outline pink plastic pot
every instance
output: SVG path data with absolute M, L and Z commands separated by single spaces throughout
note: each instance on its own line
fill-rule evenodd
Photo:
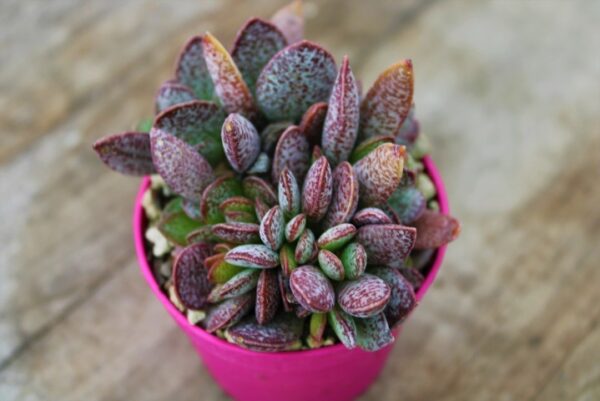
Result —
M 189 338 L 210 373 L 223 389 L 237 401 L 342 401 L 353 400 L 362 393 L 375 381 L 385 364 L 393 345 L 387 347 L 377 352 L 370 353 L 358 349 L 348 350 L 342 344 L 314 350 L 278 353 L 262 353 L 249 350 L 236 346 L 208 333 L 199 327 L 190 325 L 183 314 L 176 309 L 159 287 L 154 277 L 146 256 L 144 241 L 145 218 L 141 202 L 143 194 L 149 185 L 149 178 L 144 178 L 135 202 L 133 227 L 136 252 L 142 273 L 151 289 L 170 315 Z M 441 176 L 430 158 L 426 157 L 424 161 L 426 168 L 436 187 L 441 211 L 447 214 L 449 210 L 448 202 Z M 417 294 L 417 298 L 421 300 L 435 279 L 442 263 L 446 248 L 445 246 L 438 249 L 428 275 Z

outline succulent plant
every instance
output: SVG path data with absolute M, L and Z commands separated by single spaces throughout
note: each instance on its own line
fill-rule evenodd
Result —
M 148 132 L 126 132 L 102 138 L 93 145 L 103 162 L 119 173 L 154 176 L 143 202 L 149 222 L 146 235 L 157 280 L 190 322 L 243 347 L 261 351 L 283 351 L 318 347 L 339 342 L 348 347 L 375 351 L 393 342 L 392 328 L 404 320 L 417 304 L 415 295 L 435 249 L 457 237 L 460 227 L 455 219 L 436 211 L 436 191 L 420 159 L 428 152 L 413 111 L 413 66 L 410 60 L 399 61 L 383 72 L 363 97 L 347 56 L 338 69 L 332 55 L 315 43 L 302 39 L 301 3 L 296 2 L 277 12 L 271 22 L 253 17 L 240 30 L 229 53 L 211 33 L 190 38 L 179 57 L 174 76 L 159 88 L 155 101 L 156 114 Z

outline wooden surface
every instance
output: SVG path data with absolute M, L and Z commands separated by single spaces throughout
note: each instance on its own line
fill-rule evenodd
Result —
M 450 400 L 567 400 L 594 401 L 600 399 L 600 137 L 600 1 L 523 0 L 473 1 L 446 0 L 328 1 L 308 2 L 308 37 L 326 45 L 338 59 L 348 53 L 354 70 L 368 86 L 380 71 L 399 58 L 412 57 L 415 66 L 417 115 L 435 147 L 433 154 L 446 180 L 453 210 L 463 223 L 462 237 L 451 246 L 438 281 L 408 323 L 381 378 L 360 400 Z M 142 1 L 9 0 L 0 2 L 0 244 L 0 400 L 226 400 L 140 277 L 135 259 L 130 229 L 132 203 L 138 182 L 105 170 L 90 149 L 91 142 L 104 134 L 129 128 L 152 111 L 152 97 L 159 83 L 169 77 L 176 53 L 188 36 L 208 30 L 228 44 L 246 17 L 256 14 L 269 15 L 280 3 L 273 1 Z

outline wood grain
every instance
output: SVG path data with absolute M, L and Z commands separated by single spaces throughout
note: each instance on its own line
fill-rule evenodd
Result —
M 450 247 L 440 278 L 407 324 L 382 376 L 361 400 L 567 400 L 590 401 L 600 399 L 600 269 L 600 78 L 599 35 L 600 3 L 591 1 L 531 0 L 499 0 L 483 2 L 449 0 L 369 2 L 333 0 L 306 3 L 308 37 L 329 47 L 337 60 L 348 53 L 354 71 L 367 88 L 380 71 L 400 58 L 411 57 L 415 66 L 417 114 L 434 147 L 433 156 L 444 174 L 453 210 L 465 227 L 460 239 Z M 252 14 L 270 15 L 282 2 L 265 0 L 253 1 L 162 2 L 157 0 L 95 1 L 8 1 L 0 3 L 0 193 L 5 194 L 0 206 L 0 400 L 227 400 L 140 278 L 135 261 L 129 223 L 137 182 L 106 170 L 91 151 L 90 144 L 103 134 L 127 129 L 152 112 L 152 98 L 157 86 L 171 75 L 175 55 L 188 36 L 207 30 L 230 44 L 238 27 Z

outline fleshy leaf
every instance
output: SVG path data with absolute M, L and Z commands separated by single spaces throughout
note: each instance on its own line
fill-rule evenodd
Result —
M 293 304 L 298 302 L 294 298 L 289 285 L 289 278 L 285 276 L 282 271 L 278 271 L 278 280 L 279 288 L 281 296 L 282 304 L 286 312 L 291 312 L 293 309 Z
M 255 197 L 255 213 L 258 221 L 262 221 L 263 218 L 266 213 L 269 209 L 269 206 L 263 201 L 261 197 Z
M 355 213 L 354 217 L 352 218 L 352 222 L 358 227 L 371 224 L 392 224 L 393 222 L 391 218 L 382 210 L 378 208 L 372 207 L 362 209 Z
M 154 174 L 156 171 L 152 161 L 150 142 L 150 138 L 148 134 L 143 132 L 126 132 L 118 134 L 112 135 L 102 138 L 94 143 L 93 148 L 104 163 L 112 169 L 122 174 L 141 176 Z
M 229 54 L 219 41 L 209 33 L 206 33 L 202 39 L 203 53 L 207 68 L 213 82 L 215 91 L 220 101 L 227 113 L 239 113 L 252 121 L 257 115 L 257 110 L 251 93 L 248 87 L 244 81 L 240 72 Z
M 277 267 L 279 263 L 279 255 L 264 245 L 259 245 L 250 244 L 246 245 L 241 245 L 234 248 L 228 252 L 225 257 L 225 261 L 233 265 L 246 268 L 265 269 Z
M 417 230 L 413 227 L 391 224 L 378 224 L 374 225 L 366 225 L 359 228 L 357 236 L 357 241 L 363 245 L 368 255 L 368 263 L 371 265 L 382 265 L 397 266 L 402 263 L 410 253 L 414 246 L 417 235 Z
M 216 284 L 223 284 L 233 277 L 237 274 L 241 272 L 243 269 L 237 266 L 234 266 L 224 261 L 224 255 L 220 253 L 220 261 L 216 263 L 210 268 L 208 277 L 210 281 Z
M 224 222 L 224 216 L 219 207 L 223 201 L 234 196 L 239 196 L 243 195 L 242 187 L 237 179 L 230 176 L 223 176 L 214 181 L 203 191 L 200 202 L 200 208 L 201 216 L 207 224 L 214 224 Z
M 437 212 L 426 210 L 422 214 L 418 220 L 414 222 L 417 233 L 417 238 L 415 244 L 415 249 L 432 249 L 437 248 L 452 241 L 457 238 L 460 232 L 460 223 L 454 217 Z
M 210 333 L 232 326 L 241 320 L 251 309 L 254 304 L 254 293 L 248 293 L 235 298 L 229 299 L 219 304 L 210 310 L 205 320 L 205 325 L 206 331 Z
M 281 269 L 285 277 L 289 277 L 293 269 L 297 268 L 297 264 L 295 260 L 294 251 L 289 244 L 284 244 L 280 250 L 280 259 Z
M 210 247 L 205 243 L 197 243 L 189 246 L 183 249 L 178 255 L 173 264 L 173 270 L 172 274 L 175 292 L 179 300 L 186 308 L 193 309 L 202 309 L 207 306 L 207 300 L 212 286 L 208 279 L 208 272 L 203 266 L 204 259 L 210 255 Z
M 236 222 L 238 223 L 220 223 L 212 226 L 212 233 L 220 240 L 234 244 L 246 244 L 259 242 L 259 228 L 258 224 L 246 223 Z
M 273 187 L 266 181 L 259 177 L 253 176 L 248 176 L 243 179 L 242 183 L 244 194 L 251 199 L 255 199 L 259 198 L 266 204 L 270 206 L 277 204 L 277 195 Z
M 404 224 L 410 224 L 417 220 L 425 210 L 426 206 L 426 200 L 422 193 L 415 187 L 407 187 L 399 186 L 394 192 L 387 201 L 388 205 L 395 211 L 403 225 Z
M 353 280 L 361 276 L 365 271 L 367 264 L 367 253 L 363 246 L 360 243 L 354 242 L 347 245 L 342 252 L 340 256 L 344 269 L 346 279 Z
M 319 265 L 326 276 L 335 281 L 340 281 L 344 279 L 345 274 L 344 267 L 340 259 L 332 252 L 324 249 L 319 251 L 318 258 Z
M 337 306 L 327 314 L 329 324 L 332 328 L 339 340 L 344 344 L 346 348 L 351 349 L 356 347 L 356 343 L 357 331 L 355 322 L 353 318 L 338 307 Z
M 293 242 L 297 240 L 301 235 L 303 233 L 306 226 L 306 218 L 304 214 L 298 214 L 289 220 L 285 228 L 285 237 L 288 242 Z
M 284 236 L 285 222 L 283 213 L 278 205 L 267 211 L 267 212 L 261 221 L 259 232 L 262 242 L 276 252 L 280 248 L 284 241 Z
M 228 341 L 241 346 L 255 351 L 268 352 L 287 351 L 299 349 L 301 345 L 300 337 L 302 333 L 303 321 L 289 314 L 281 314 L 268 324 L 261 325 L 254 319 L 249 317 L 233 327 L 227 330 L 225 334 Z
M 291 122 L 285 121 L 268 124 L 260 133 L 261 141 L 262 151 L 268 154 L 272 154 L 281 136 L 289 126 L 293 125 Z
M 202 226 L 202 223 L 192 219 L 182 210 L 174 213 L 163 213 L 157 225 L 159 230 L 168 240 L 177 245 L 184 246 L 189 243 L 188 238 L 189 235 Z
M 190 244 L 209 241 L 210 242 L 218 240 L 212 233 L 210 225 L 206 225 L 197 228 L 187 234 L 186 239 L 187 243 Z
M 400 129 L 412 106 L 413 98 L 413 68 L 411 60 L 403 60 L 385 70 L 377 79 L 362 101 L 360 112 L 360 128 L 362 137 L 370 137 L 376 135 L 389 135 L 395 137 Z
M 310 348 L 318 348 L 323 345 L 324 335 L 327 324 L 327 314 L 323 313 L 313 313 L 310 318 L 309 327 L 309 337 L 307 338 L 307 342 Z
M 273 158 L 272 175 L 272 179 L 274 183 L 278 182 L 281 173 L 286 166 L 295 176 L 298 181 L 302 181 L 310 165 L 310 145 L 307 139 L 297 126 L 289 126 L 280 137 L 276 147 Z
M 333 189 L 332 174 L 330 166 L 326 158 L 322 156 L 311 166 L 307 173 L 303 186 L 303 194 L 302 205 L 303 211 L 309 220 L 314 221 L 320 221 L 325 215 L 331 202 Z
M 223 212 L 234 211 L 240 211 L 254 213 L 254 203 L 249 199 L 245 197 L 241 196 L 233 196 L 228 198 L 222 202 L 219 206 L 219 210 Z
M 277 276 L 277 271 L 274 269 L 267 269 L 260 272 L 256 290 L 256 294 L 255 317 L 258 323 L 262 325 L 271 321 L 276 315 L 279 304 L 279 286 Z
M 172 106 L 194 100 L 196 99 L 194 92 L 187 86 L 169 81 L 166 81 L 159 89 L 155 98 L 155 105 L 156 113 L 159 113 Z
M 258 78 L 256 86 L 256 95 L 258 104 L 265 115 L 271 120 L 275 121 L 288 120 L 297 122 L 309 107 L 315 103 L 327 101 L 337 73 L 335 62 L 332 56 L 325 50 L 316 44 L 308 41 L 302 41 L 285 48 L 276 54 L 265 67 Z
M 384 311 L 387 320 L 390 327 L 393 327 L 403 321 L 417 305 L 417 300 L 412 285 L 408 280 L 404 278 L 399 269 L 384 267 L 377 267 L 368 272 L 379 277 L 387 283 L 391 290 L 391 295 L 390 300 Z
M 286 167 L 285 167 L 280 174 L 278 188 L 278 194 L 279 204 L 286 218 L 289 218 L 298 214 L 300 210 L 301 197 L 300 190 L 298 183 L 293 173 Z
M 360 200 L 367 205 L 377 205 L 385 202 L 396 189 L 400 183 L 402 177 L 405 148 L 404 146 L 392 144 L 385 144 L 380 146 L 359 161 L 354 165 L 354 169 L 357 175 L 360 186 Z
M 202 36 L 194 36 L 187 42 L 182 51 L 177 62 L 176 73 L 177 80 L 182 84 L 192 89 L 197 98 L 205 100 L 212 100 L 214 89 L 213 83 L 208 72 L 203 53 Z
M 257 223 L 256 214 L 253 212 L 237 211 L 227 211 L 223 212 L 226 223 Z
M 233 60 L 239 69 L 248 87 L 253 91 L 255 86 L 256 81 L 262 69 L 273 56 L 287 45 L 287 41 L 281 31 L 271 23 L 258 18 L 252 18 L 240 29 L 234 42 L 231 54 Z
M 154 166 L 169 187 L 176 193 L 181 195 L 190 200 L 199 200 L 203 190 L 214 180 L 214 176 L 212 168 L 208 162 L 196 151 L 188 144 L 163 130 L 157 128 L 153 128 L 150 133 L 152 158 Z
M 329 229 L 322 233 L 317 242 L 318 247 L 321 249 L 326 249 L 330 251 L 335 251 L 341 248 L 346 244 L 353 239 L 357 231 L 355 226 L 351 224 L 347 223 L 343 223 L 333 227 Z
M 380 146 L 386 143 L 394 143 L 394 138 L 390 136 L 374 136 L 364 140 L 356 146 L 350 156 L 349 161 L 354 164 L 371 152 Z
M 333 190 L 332 199 L 326 215 L 323 222 L 324 227 L 327 228 L 340 224 L 349 222 L 355 212 L 358 205 L 359 193 L 359 185 L 357 176 L 351 165 L 347 162 L 341 162 L 333 171 Z
M 358 319 L 355 321 L 358 335 L 357 336 L 357 343 L 358 347 L 366 351 L 374 352 L 383 348 L 393 343 L 394 339 L 385 317 L 382 313 L 381 313 L 371 317 L 362 319 Z
M 320 142 L 321 136 L 322 134 L 326 116 L 328 111 L 328 104 L 325 102 L 319 102 L 312 105 L 304 114 L 299 127 L 301 131 L 308 139 L 311 144 L 316 144 Z
M 226 158 L 233 169 L 237 172 L 241 173 L 247 170 L 256 160 L 260 152 L 260 138 L 253 124 L 240 114 L 232 113 L 225 120 L 221 132 L 221 138 Z
M 299 238 L 294 252 L 296 262 L 300 264 L 306 263 L 310 261 L 312 257 L 315 252 L 316 247 L 314 234 L 310 229 L 306 228 L 302 233 Z
M 383 280 L 376 276 L 369 274 L 364 274 L 353 281 L 345 282 L 338 291 L 337 302 L 344 311 L 352 316 L 360 318 L 371 317 L 383 311 L 390 299 L 391 293 L 390 287 Z
M 269 157 L 266 153 L 259 153 L 259 154 L 256 160 L 250 167 L 247 171 L 248 174 L 264 174 L 268 173 L 271 167 L 271 161 Z
M 359 101 L 357 84 L 349 64 L 348 57 L 345 56 L 331 92 L 326 118 L 324 124 L 321 146 L 325 155 L 334 166 L 348 159 L 354 146 L 358 134 L 359 118 Z
M 287 40 L 287 42 L 291 44 L 301 40 L 304 35 L 304 21 L 302 5 L 302 0 L 295 0 L 280 9 L 272 16 L 271 21 L 275 26 L 281 30 Z
M 208 300 L 212 303 L 217 303 L 227 299 L 234 298 L 247 293 L 256 288 L 260 271 L 252 269 L 247 269 L 241 271 L 232 277 L 226 282 L 213 288 L 213 289 L 209 295 Z
M 290 276 L 290 285 L 293 295 L 304 308 L 312 312 L 323 313 L 332 310 L 335 303 L 335 294 L 332 285 L 322 272 L 313 266 L 305 265 L 297 268 L 293 270 Z

